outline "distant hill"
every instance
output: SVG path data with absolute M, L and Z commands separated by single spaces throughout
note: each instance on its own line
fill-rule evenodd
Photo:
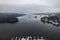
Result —
M 60 13 L 55 13 L 56 16 L 60 16 Z
M 27 14 L 23 14 L 13 13 L 0 13 L 0 19 L 5 19 L 9 18 L 7 19 L 12 18 L 16 18 L 17 17 L 26 15 Z
M 60 13 L 58 12 L 56 13 L 36 13 L 33 15 L 47 15 L 52 16 L 50 15 L 55 16 L 53 15 L 57 16 L 60 16 Z

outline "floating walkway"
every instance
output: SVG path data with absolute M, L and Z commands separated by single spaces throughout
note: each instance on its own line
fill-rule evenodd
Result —
M 42 38 L 44 37 L 33 37 L 30 36 L 26 37 L 12 37 L 11 40 L 46 40 Z

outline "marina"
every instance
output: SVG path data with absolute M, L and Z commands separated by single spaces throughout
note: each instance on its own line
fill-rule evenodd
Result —
M 43 17 L 41 18 L 41 22 L 51 24 L 55 26 L 60 26 L 60 20 L 59 22 L 60 18 L 59 20 L 60 17 L 56 16 L 51 16 L 49 17 Z

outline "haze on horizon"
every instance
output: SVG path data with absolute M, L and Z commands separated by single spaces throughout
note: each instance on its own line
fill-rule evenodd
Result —
M 27 13 L 32 12 L 30 13 L 39 12 L 60 12 L 60 0 L 0 0 L 0 12 L 19 12 L 17 13 L 23 12 Z

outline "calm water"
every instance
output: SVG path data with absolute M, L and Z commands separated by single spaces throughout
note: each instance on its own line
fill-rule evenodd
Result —
M 58 40 L 59 39 L 60 40 L 60 27 L 57 27 L 50 24 L 44 24 L 41 22 L 40 21 L 40 17 L 39 19 L 40 16 L 37 17 L 39 18 L 34 18 L 34 16 L 31 17 L 25 16 L 23 17 L 18 18 L 19 20 L 19 22 L 13 24 L 5 23 L 0 23 L 0 40 L 8 39 L 14 36 L 25 36 L 23 37 L 28 36 L 37 36 L 41 37 L 42 36 L 47 38 L 51 40 Z

